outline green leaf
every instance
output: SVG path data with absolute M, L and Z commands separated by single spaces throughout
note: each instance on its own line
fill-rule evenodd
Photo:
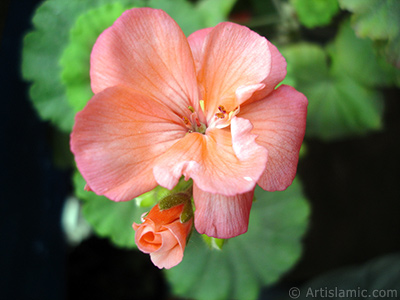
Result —
M 171 16 L 179 25 L 187 37 L 189 35 L 195 31 L 205 27 L 201 16 L 195 9 L 194 5 L 188 1 L 184 0 L 148 0 L 148 6 L 161 9 Z
M 119 202 L 114 202 L 103 196 L 99 196 L 92 192 L 84 191 L 85 181 L 79 172 L 75 172 L 73 179 L 75 189 L 75 193 L 79 199 L 83 200 L 83 214 L 85 218 L 93 228 L 97 235 L 108 238 L 117 246 L 127 248 L 132 248 L 136 247 L 134 239 L 135 232 L 132 227 L 133 222 L 141 223 L 141 215 L 150 210 L 149 207 L 141 207 L 137 205 L 135 201 Z M 146 198 L 151 197 L 156 200 L 158 200 L 159 193 L 163 193 L 162 189 L 156 189 L 141 196 Z
M 74 110 L 69 104 L 67 100 L 65 88 L 61 81 L 61 67 L 59 64 L 60 57 L 69 40 L 69 31 L 72 27 L 79 16 L 89 10 L 108 3 L 120 2 L 121 3 L 138 3 L 138 1 L 118 0 L 93 0 L 89 1 L 73 0 L 66 1 L 62 0 L 45 1 L 37 10 L 33 18 L 34 30 L 26 35 L 24 39 L 23 52 L 22 71 L 24 79 L 32 83 L 30 91 L 30 96 L 33 104 L 42 119 L 50 121 L 62 130 L 67 132 L 71 130 L 74 120 Z
M 195 4 L 185 0 L 149 0 L 148 5 L 152 7 L 162 9 L 167 13 L 179 24 L 186 36 L 187 36 L 197 30 L 208 27 L 212 27 L 221 22 L 226 21 L 230 11 L 237 0 L 202 0 Z
M 308 97 L 309 101 L 307 124 L 307 135 L 311 137 L 318 137 L 327 140 L 331 140 L 365 134 L 372 130 L 376 130 L 381 129 L 382 125 L 381 119 L 383 108 L 382 97 L 379 92 L 363 87 L 355 81 L 349 78 L 334 78 L 329 80 L 315 82 L 315 84 L 304 86 L 301 90 Z
M 354 28 L 358 36 L 365 38 L 367 37 L 377 41 L 386 41 L 385 50 L 388 61 L 390 62 L 398 68 L 400 68 L 400 1 L 396 0 L 339 0 L 339 3 L 342 9 L 347 9 L 353 13 L 351 20 Z
M 53 164 L 58 168 L 63 169 L 70 169 L 74 167 L 75 163 L 73 155 L 71 152 L 69 147 L 70 143 L 70 135 L 64 132 L 59 131 L 55 128 L 52 128 L 51 133 L 51 140 Z
M 400 292 L 400 254 L 397 253 L 377 258 L 361 266 L 341 268 L 322 275 L 303 285 L 300 290 L 300 295 L 297 299 L 351 299 L 398 299 Z M 373 293 L 377 293 L 375 296 Z
M 328 64 L 328 56 L 325 50 L 319 46 L 305 43 L 303 44 L 293 45 L 282 50 L 288 64 L 288 77 L 294 79 L 294 86 L 300 91 L 305 94 L 309 101 L 306 135 L 310 137 L 317 137 L 326 140 L 330 140 L 365 134 L 372 130 L 379 130 L 382 125 L 382 114 L 383 106 L 381 93 L 358 82 L 355 78 L 351 77 L 351 72 L 340 72 L 336 70 L 353 69 L 338 63 L 347 61 L 342 57 L 332 58 L 335 62 L 333 70 Z M 333 47 L 330 55 L 334 56 Z
M 332 71 L 336 76 L 347 75 L 353 78 L 361 84 L 372 87 L 376 86 L 381 87 L 385 87 L 393 85 L 396 80 L 396 76 L 400 76 L 400 71 L 388 63 L 382 57 L 377 56 L 373 48 L 373 44 L 371 40 L 358 38 L 350 26 L 349 22 L 346 21 L 342 24 L 334 41 L 328 49 L 329 54 L 332 59 Z
M 66 89 L 67 96 L 70 106 L 77 112 L 83 109 L 87 102 L 93 95 L 90 85 L 90 54 L 94 44 L 100 34 L 107 28 L 111 26 L 114 22 L 123 12 L 132 7 L 127 7 L 118 2 L 103 5 L 94 9 L 92 9 L 78 17 L 74 25 L 70 31 L 69 43 L 61 55 L 60 62 L 62 69 L 61 77 Z
M 84 190 L 86 183 L 79 171 L 75 171 L 73 181 L 75 194 L 79 199 L 83 201 L 83 215 L 88 222 L 93 228 L 96 234 L 101 237 L 108 238 L 116 245 L 120 247 L 132 248 L 136 246 L 134 242 L 134 233 L 132 226 L 132 222 L 141 223 L 142 214 L 149 211 L 152 207 L 162 199 L 171 194 L 177 193 L 187 190 L 192 184 L 192 180 L 186 181 L 182 178 L 172 191 L 165 188 L 158 186 L 154 189 L 137 197 L 131 201 L 123 202 L 115 202 L 103 196 L 96 195 L 94 192 Z M 182 217 L 182 222 L 189 221 L 193 215 L 190 199 L 184 199 L 189 200 L 184 207 Z
M 75 113 L 83 108 L 92 95 L 89 74 L 89 60 L 91 49 L 98 35 L 114 21 L 126 8 L 143 6 L 143 1 L 137 0 L 93 0 L 89 1 L 73 0 L 54 0 L 44 2 L 37 10 L 33 19 L 35 29 L 24 37 L 24 41 L 22 70 L 24 79 L 31 82 L 30 96 L 34 106 L 42 119 L 48 120 L 65 132 L 71 131 L 74 121 Z M 148 6 L 163 9 L 173 17 L 182 28 L 186 35 L 204 27 L 214 25 L 225 19 L 235 0 L 225 0 L 216 2 L 204 1 L 199 3 L 198 7 L 185 0 L 152 0 L 147 2 Z
M 204 234 L 202 236 L 203 240 L 208 246 L 211 249 L 222 250 L 224 244 L 226 240 L 225 239 L 221 239 L 210 237 Z
M 204 27 L 212 27 L 216 25 L 221 22 L 226 21 L 229 14 L 237 0 L 217 0 L 219 1 L 211 0 L 200 0 L 197 5 L 197 10 L 201 13 L 204 25 Z
M 301 252 L 301 238 L 306 229 L 309 211 L 309 206 L 302 195 L 300 183 L 296 180 L 285 192 L 266 192 L 257 187 L 256 192 L 257 201 L 253 203 L 250 219 L 248 232 L 232 239 L 226 240 L 222 250 L 212 250 L 208 247 L 199 234 L 194 233 L 186 249 L 183 260 L 178 266 L 166 271 L 167 278 L 171 284 L 175 294 L 186 298 L 200 299 L 244 299 L 249 300 L 257 298 L 261 286 L 272 284 L 297 261 Z
M 305 26 L 309 28 L 320 26 L 328 25 L 331 21 L 333 17 L 337 14 L 339 10 L 339 6 L 337 0 L 290 0 L 290 2 L 294 7 L 300 22 Z

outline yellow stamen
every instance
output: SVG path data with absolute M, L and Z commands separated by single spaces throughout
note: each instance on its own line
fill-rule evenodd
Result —
M 205 110 L 204 100 L 199 100 L 199 103 L 201 108 L 204 114 Z

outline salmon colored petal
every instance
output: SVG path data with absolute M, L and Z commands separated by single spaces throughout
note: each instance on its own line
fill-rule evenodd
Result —
M 205 40 L 208 34 L 214 28 L 213 27 L 209 28 L 206 28 L 198 30 L 193 33 L 188 37 L 188 41 L 192 52 L 194 61 L 195 61 L 196 68 L 197 72 L 200 68 L 200 66 L 201 60 L 203 56 L 203 49 L 205 42 Z
M 285 59 L 279 51 L 273 44 L 268 41 L 269 48 L 271 53 L 271 69 L 270 73 L 267 78 L 263 82 L 264 88 L 259 91 L 256 91 L 250 101 L 254 101 L 259 100 L 264 98 L 273 91 L 278 84 L 284 79 L 287 73 L 287 64 Z
M 155 224 L 151 220 L 147 220 L 144 224 L 139 224 L 133 223 L 132 227 L 137 231 L 135 235 L 135 242 L 138 247 L 142 252 L 147 253 L 151 253 L 158 250 L 161 246 L 162 242 L 162 238 L 160 234 L 155 231 Z
M 258 183 L 262 188 L 269 191 L 284 190 L 291 184 L 295 176 L 298 160 L 299 152 L 305 132 L 307 107 L 308 102 L 305 96 L 290 86 L 282 85 L 265 99 L 245 105 L 241 108 L 240 116 L 249 119 L 254 127 L 252 133 L 258 135 L 256 142 L 268 150 L 268 160 L 266 168 Z
M 177 23 L 163 11 L 149 8 L 137 8 L 127 11 L 109 28 L 101 34 L 96 42 L 91 55 L 91 69 L 90 73 L 93 92 L 97 93 L 108 87 L 119 85 L 124 85 L 154 98 L 163 103 L 168 103 L 169 107 L 179 115 L 184 116 L 188 106 L 197 103 L 198 92 L 195 73 L 195 68 L 190 48 L 185 36 Z
M 239 87 L 256 85 L 260 83 L 268 76 L 271 66 L 271 55 L 267 40 L 246 27 L 228 22 L 218 24 L 207 35 L 203 51 L 203 56 L 202 65 L 198 75 L 198 80 L 202 90 L 201 91 L 205 104 L 207 120 L 211 123 L 217 110 L 220 105 L 224 106 L 228 111 L 232 111 L 247 99 L 236 99 L 236 91 Z
M 186 244 L 186 239 L 191 229 L 192 223 L 191 221 L 182 224 L 179 220 L 178 220 L 170 224 L 164 226 L 166 230 L 162 231 L 163 241 L 161 248 L 154 252 L 150 254 L 152 262 L 159 268 L 164 268 L 168 269 L 175 266 L 181 262 L 183 257 L 184 251 Z
M 233 117 L 230 129 L 208 129 L 205 135 L 198 133 L 192 133 L 188 134 L 182 139 L 171 147 L 167 152 L 160 157 L 154 168 L 154 176 L 159 184 L 169 189 L 173 188 L 178 182 L 182 174 L 187 178 L 192 178 L 199 188 L 207 192 L 230 196 L 247 192 L 253 189 L 260 176 L 265 169 L 267 158 L 267 152 L 265 148 L 258 145 L 255 141 L 256 136 L 250 133 L 252 129 L 251 123 L 247 120 Z
M 195 212 L 195 229 L 201 234 L 205 234 L 211 237 L 220 238 L 231 238 L 247 232 L 249 219 L 250 210 L 252 205 L 254 193 L 254 189 L 246 193 L 232 196 L 226 196 L 205 192 L 194 185 L 193 194 L 196 209 Z
M 157 231 L 160 227 L 173 222 L 173 221 L 177 220 L 182 212 L 183 206 L 183 204 L 179 205 L 177 205 L 165 210 L 160 210 L 159 208 L 159 204 L 154 206 L 146 217 L 146 219 L 149 219 L 153 221 L 156 225 L 156 229 Z
M 71 138 L 71 146 L 78 168 L 90 187 L 95 193 L 104 195 L 115 201 L 123 201 L 130 200 L 152 189 L 157 186 L 152 170 L 155 159 L 159 154 L 166 151 L 180 138 L 185 135 L 186 129 L 179 118 L 165 106 L 150 98 L 121 87 L 111 87 L 97 94 L 90 100 L 84 110 L 77 114 Z

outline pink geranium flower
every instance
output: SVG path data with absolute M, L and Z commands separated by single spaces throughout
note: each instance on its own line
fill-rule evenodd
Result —
M 178 205 L 166 210 L 160 210 L 158 203 L 151 210 L 143 219 L 144 219 L 142 224 L 133 223 L 133 227 L 136 232 L 135 237 L 136 244 L 141 251 L 149 254 L 153 263 L 158 267 L 168 269 L 178 264 L 182 261 L 186 240 L 192 228 L 192 219 L 186 222 L 181 222 L 180 217 L 184 207 L 184 204 Z
M 91 83 L 94 96 L 77 116 L 71 139 L 71 146 L 79 169 L 93 191 L 116 201 L 130 200 L 160 185 L 172 190 L 182 176 L 193 179 L 193 195 L 195 206 L 195 226 L 198 232 L 219 238 L 230 238 L 246 232 L 256 183 L 268 191 L 284 190 L 291 184 L 296 172 L 299 151 L 305 130 L 307 99 L 293 88 L 285 85 L 274 88 L 286 76 L 286 62 L 275 47 L 263 37 L 243 26 L 227 22 L 193 33 L 187 39 L 177 24 L 164 11 L 147 8 L 137 8 L 126 12 L 98 38 L 91 56 Z

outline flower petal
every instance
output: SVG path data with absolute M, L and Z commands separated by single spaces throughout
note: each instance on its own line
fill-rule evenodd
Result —
M 193 33 L 188 37 L 188 41 L 192 52 L 193 58 L 195 62 L 197 72 L 200 68 L 200 66 L 201 60 L 203 56 L 203 51 L 206 37 L 213 28 L 214 27 L 209 27 L 211 28 L 206 28 L 198 30 Z
M 251 102 L 265 98 L 269 94 L 273 91 L 278 84 L 284 79 L 287 73 L 287 64 L 285 59 L 279 51 L 273 44 L 268 41 L 268 45 L 271 53 L 271 70 L 268 76 L 262 83 L 265 85 L 263 89 L 256 91 L 250 100 Z
M 182 223 L 178 220 L 170 224 L 164 226 L 166 230 L 162 230 L 163 243 L 160 249 L 150 254 L 152 262 L 159 268 L 164 268 L 168 269 L 175 266 L 181 262 L 186 244 L 186 239 L 191 229 L 192 225 L 192 220 L 185 223 Z
M 139 224 L 133 223 L 132 227 L 133 227 L 136 232 L 135 235 L 135 242 L 138 247 L 142 252 L 147 253 L 151 253 L 158 250 L 161 247 L 162 241 L 161 235 L 155 231 L 155 224 L 151 220 L 147 220 L 144 224 Z
M 225 22 L 218 25 L 207 35 L 203 51 L 203 58 L 201 68 L 198 75 L 198 80 L 201 86 L 203 99 L 205 102 L 207 120 L 211 123 L 219 105 L 224 106 L 228 111 L 232 111 L 246 99 L 236 99 L 236 91 L 240 86 L 255 85 L 261 83 L 269 74 L 271 66 L 271 56 L 267 40 L 246 27 L 231 23 Z
M 201 234 L 205 234 L 211 237 L 220 238 L 231 238 L 237 236 L 246 232 L 248 228 L 249 216 L 254 194 L 254 189 L 248 192 L 231 196 L 226 196 L 205 192 L 194 185 L 193 195 L 196 209 L 195 212 L 195 229 Z
M 296 173 L 299 152 L 305 133 L 307 106 L 308 102 L 305 96 L 290 86 L 282 85 L 265 99 L 242 106 L 240 116 L 251 121 L 254 127 L 252 133 L 258 135 L 256 142 L 268 150 L 268 160 L 266 168 L 258 183 L 262 188 L 269 191 L 282 190 L 286 189 L 292 182 Z
M 168 101 L 168 106 L 179 115 L 184 116 L 188 106 L 197 103 L 198 92 L 195 73 L 195 68 L 190 48 L 186 38 L 179 26 L 164 11 L 148 8 L 135 8 L 125 12 L 112 26 L 102 33 L 96 42 L 91 55 L 91 81 L 93 92 L 97 93 L 108 87 L 119 85 L 125 85 L 156 99 L 162 103 Z
M 160 154 L 164 152 L 181 137 L 187 132 L 180 119 L 166 107 L 150 98 L 121 87 L 111 87 L 97 94 L 90 100 L 84 110 L 78 113 L 76 117 L 76 122 L 71 135 L 71 149 L 74 154 L 78 168 L 90 187 L 95 193 L 104 195 L 115 201 L 123 201 L 130 200 L 152 189 L 157 186 L 152 170 L 155 158 Z
M 267 153 L 266 149 L 255 142 L 256 136 L 250 133 L 252 129 L 251 123 L 247 120 L 234 117 L 231 124 L 231 131 L 229 128 L 221 129 L 208 129 L 205 135 L 198 133 L 190 133 L 171 147 L 167 152 L 160 157 L 154 168 L 154 175 L 158 183 L 166 188 L 171 189 L 177 184 L 181 176 L 184 175 L 186 179 L 192 178 L 198 187 L 204 191 L 223 195 L 232 196 L 252 190 L 265 168 L 267 159 Z
M 177 220 L 181 214 L 184 206 L 184 204 L 177 205 L 165 210 L 160 210 L 159 205 L 160 204 L 158 204 L 153 207 L 145 218 L 145 219 L 149 219 L 153 221 L 156 225 L 156 230 L 159 230 L 159 226 L 160 227 L 173 222 Z

